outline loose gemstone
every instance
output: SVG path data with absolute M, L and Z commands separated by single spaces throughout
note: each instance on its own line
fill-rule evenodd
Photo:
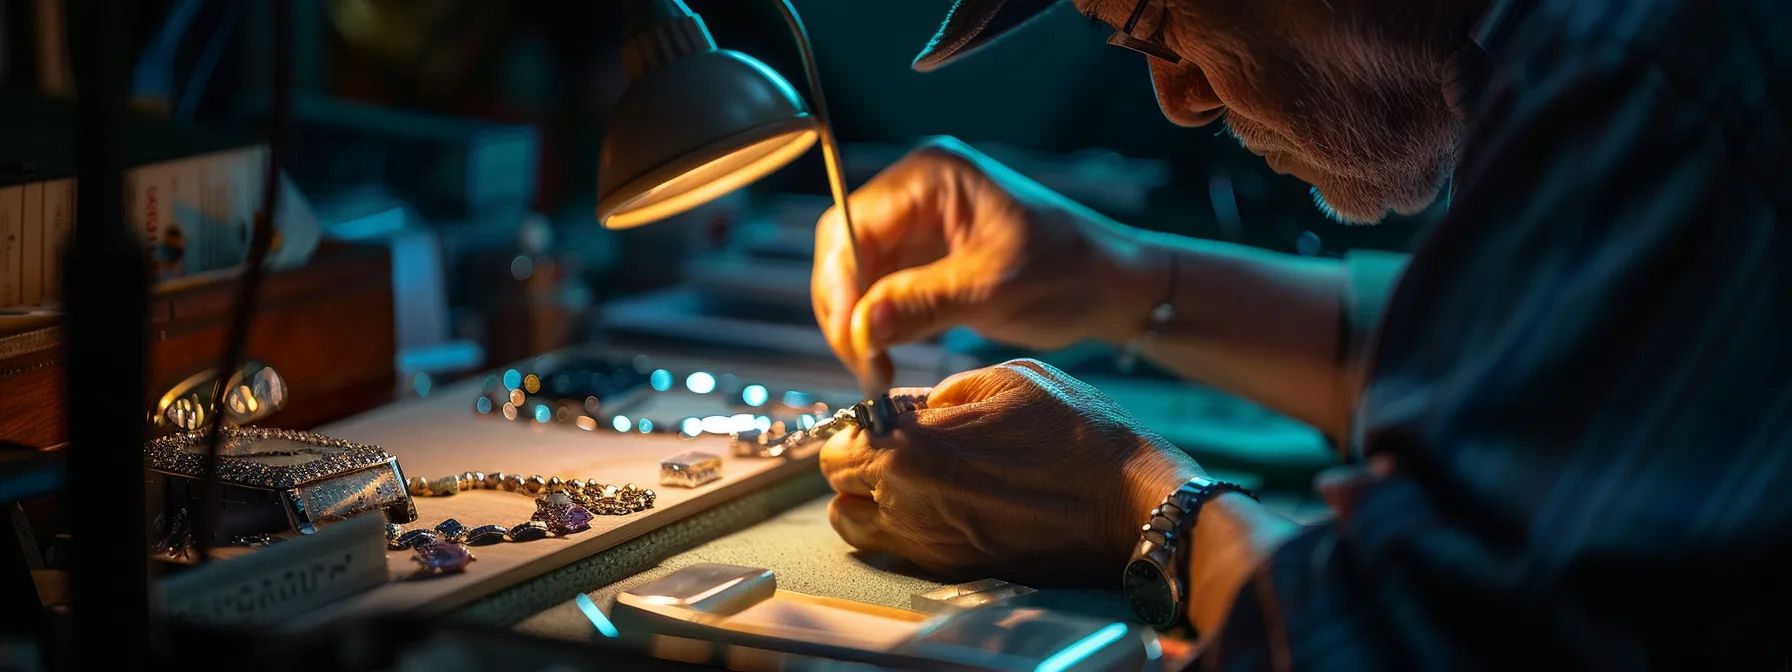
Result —
M 539 520 L 532 520 L 518 525 L 510 529 L 510 536 L 513 541 L 522 542 L 538 540 L 549 536 L 551 529 L 547 523 Z
M 425 572 L 436 574 L 450 574 L 463 572 L 468 564 L 476 560 L 472 553 L 465 547 L 455 543 L 432 543 L 416 547 L 413 560 L 419 564 Z
M 458 543 L 462 541 L 467 532 L 468 528 L 457 520 L 450 518 L 437 525 L 434 529 L 438 532 L 442 534 L 445 540 L 454 543 Z
M 563 536 L 588 530 L 594 517 L 592 513 L 583 507 L 576 505 L 572 505 L 556 512 L 554 516 L 549 522 L 555 533 Z
M 466 543 L 475 546 L 489 545 L 503 542 L 508 538 L 509 528 L 502 525 L 484 525 L 473 529 L 466 534 Z
M 443 541 L 439 533 L 433 530 L 419 529 L 406 532 L 397 537 L 394 543 L 398 549 L 415 548 L 419 546 L 439 543 Z

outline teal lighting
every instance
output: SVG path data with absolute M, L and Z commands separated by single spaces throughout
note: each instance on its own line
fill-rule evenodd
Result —
M 1085 660 L 1104 647 L 1118 640 L 1128 632 L 1127 625 L 1120 623 L 1112 623 L 1089 635 L 1054 654 L 1043 661 L 1035 668 L 1035 672 L 1061 672 Z

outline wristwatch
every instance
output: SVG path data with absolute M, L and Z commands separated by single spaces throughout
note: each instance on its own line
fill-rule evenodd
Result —
M 1237 492 L 1256 499 L 1249 490 L 1235 484 L 1198 476 L 1187 481 L 1167 496 L 1159 506 L 1151 511 L 1149 520 L 1142 528 L 1141 538 L 1125 570 L 1123 578 L 1123 591 L 1136 616 L 1143 622 L 1159 630 L 1168 630 L 1175 627 L 1185 618 L 1187 601 L 1186 582 L 1187 549 L 1201 506 L 1222 492 Z

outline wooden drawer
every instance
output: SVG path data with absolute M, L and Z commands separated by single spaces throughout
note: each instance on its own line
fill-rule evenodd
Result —
M 267 275 L 246 352 L 249 357 L 275 367 L 289 383 L 289 396 L 286 408 L 259 424 L 303 430 L 387 403 L 396 391 L 394 318 L 389 255 L 383 246 L 325 245 L 307 267 Z M 223 348 L 237 289 L 233 276 L 188 281 L 157 289 L 149 307 L 146 411 L 162 391 L 191 375 L 215 366 Z M 62 329 L 54 323 L 0 337 L 0 440 L 43 448 L 62 443 L 66 438 Z

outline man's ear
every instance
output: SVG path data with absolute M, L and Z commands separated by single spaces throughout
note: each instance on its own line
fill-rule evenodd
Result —
M 1181 127 L 1201 127 L 1216 121 L 1223 113 L 1225 107 L 1201 68 L 1185 59 L 1180 63 L 1172 64 L 1148 57 L 1147 61 L 1160 109 L 1168 120 Z

